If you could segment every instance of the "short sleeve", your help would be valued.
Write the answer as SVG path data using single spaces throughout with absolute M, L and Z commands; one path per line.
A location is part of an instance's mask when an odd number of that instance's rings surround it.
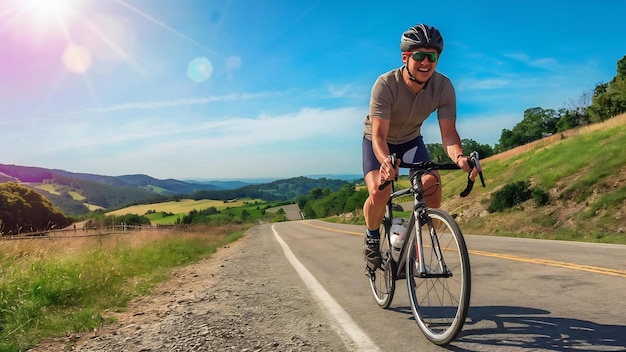
M 438 119 L 447 119 L 456 120 L 456 97 L 454 88 L 450 80 L 446 79 L 445 83 L 442 87 L 440 98 L 440 103 L 437 109 L 437 115 Z
M 388 81 L 385 80 L 383 76 L 380 76 L 372 87 L 370 102 L 369 117 L 375 117 L 380 118 L 388 120 L 391 118 L 391 114 L 393 101 L 393 92 L 390 86 Z

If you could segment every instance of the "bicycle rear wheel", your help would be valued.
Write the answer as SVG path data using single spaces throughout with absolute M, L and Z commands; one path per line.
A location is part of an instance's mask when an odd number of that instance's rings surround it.
M 371 288 L 376 303 L 381 307 L 385 309 L 389 307 L 393 299 L 395 291 L 395 286 L 394 265 L 391 256 L 391 249 L 388 235 L 385 231 L 385 226 L 381 225 L 381 234 L 385 234 L 381 236 L 380 247 L 382 263 L 380 267 L 375 270 L 367 269 Z
M 461 330 L 466 319 L 469 307 L 471 287 L 471 278 L 469 256 L 465 242 L 458 224 L 450 215 L 440 209 L 428 209 L 427 214 L 431 221 L 431 224 L 422 224 L 423 253 L 425 268 L 425 272 L 420 272 L 419 258 L 416 237 L 420 233 L 414 232 L 410 237 L 406 264 L 407 282 L 413 315 L 422 333 L 432 342 L 439 345 L 445 345 L 452 341 Z M 437 243 L 444 260 L 446 268 L 441 267 L 437 254 Z M 435 244 L 429 234 L 435 236 Z

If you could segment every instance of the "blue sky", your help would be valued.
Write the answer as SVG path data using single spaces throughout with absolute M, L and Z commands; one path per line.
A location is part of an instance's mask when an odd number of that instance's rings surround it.
M 400 66 L 399 38 L 404 29 L 421 22 L 437 27 L 444 35 L 445 47 L 437 69 L 451 79 L 457 91 L 458 127 L 461 137 L 494 146 L 504 128 L 510 129 L 523 118 L 523 111 L 530 107 L 559 108 L 616 75 L 616 62 L 626 54 L 626 26 L 622 25 L 626 7 L 625 1 L 487 1 L 396 1 L 176 0 L 0 0 L 0 139 L 0 163 L 42 167 L 107 175 L 145 174 L 162 179 L 284 178 L 316 174 L 359 174 L 361 169 L 360 148 L 363 118 L 367 113 L 371 86 L 379 74 Z M 426 143 L 441 143 L 434 115 L 422 129 Z

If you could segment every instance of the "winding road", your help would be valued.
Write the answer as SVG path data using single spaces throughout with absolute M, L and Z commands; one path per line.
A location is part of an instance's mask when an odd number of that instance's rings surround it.
M 470 251 L 472 270 L 472 290 L 471 307 L 463 330 L 448 349 L 463 351 L 557 351 L 568 350 L 591 351 L 626 351 L 626 246 L 466 235 L 466 240 Z M 446 349 L 431 344 L 422 336 L 412 317 L 404 279 L 398 282 L 395 297 L 390 308 L 386 310 L 380 309 L 374 301 L 364 271 L 362 256 L 363 230 L 361 226 L 335 224 L 313 220 L 261 225 L 265 240 L 278 242 L 276 255 L 286 256 L 294 269 L 293 274 L 299 276 L 350 349 L 361 351 L 441 351 Z

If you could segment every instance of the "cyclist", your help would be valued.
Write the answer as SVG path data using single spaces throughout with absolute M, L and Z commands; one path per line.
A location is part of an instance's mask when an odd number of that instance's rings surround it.
M 369 112 L 364 121 L 365 126 L 362 144 L 363 171 L 369 194 L 363 208 L 367 228 L 364 247 L 364 258 L 369 268 L 373 270 L 380 265 L 380 234 L 379 229 L 391 191 L 391 186 L 379 191 L 378 186 L 385 181 L 394 179 L 398 173 L 398 164 L 392 166 L 389 154 L 394 153 L 408 162 L 430 161 L 423 141 L 420 128 L 425 120 L 432 112 L 437 111 L 443 147 L 447 155 L 464 170 L 471 173 L 470 178 L 474 180 L 479 170 L 470 170 L 468 159 L 463 153 L 460 138 L 456 128 L 456 100 L 454 88 L 450 80 L 444 75 L 435 70 L 444 46 L 443 38 L 436 28 L 423 24 L 419 24 L 410 28 L 402 34 L 400 44 L 402 66 L 380 75 L 372 87 Z M 433 208 L 439 208 L 443 192 L 439 186 L 439 173 L 435 171 L 422 178 L 426 205 Z

